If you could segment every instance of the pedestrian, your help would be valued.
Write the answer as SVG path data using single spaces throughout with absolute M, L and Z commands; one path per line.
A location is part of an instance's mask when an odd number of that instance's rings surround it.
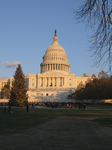
M 81 111 L 83 107 L 83 106 L 81 103 Z
M 83 104 L 83 110 L 85 110 L 85 106 L 86 107 L 84 103 Z
M 9 113 L 11 110 L 11 103 L 9 101 Z
M 81 107 L 81 106 L 80 102 L 79 105 L 79 111 Z
M 32 102 L 32 108 L 34 108 L 34 104 Z
M 17 114 L 19 112 L 19 108 L 17 106 Z
M 27 103 L 26 109 L 28 113 L 29 110 L 29 105 Z
M 4 112 L 5 114 L 6 110 L 5 102 L 3 104 L 4 108 Z
M 4 107 L 4 114 L 6 111 L 6 107 Z

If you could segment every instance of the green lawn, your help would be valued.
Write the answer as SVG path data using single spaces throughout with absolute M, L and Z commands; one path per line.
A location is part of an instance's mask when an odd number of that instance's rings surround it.
M 112 141 L 111 143 L 112 135 L 112 110 L 88 110 L 68 109 L 48 109 L 30 108 L 28 114 L 25 108 L 20 108 L 20 109 L 19 113 L 16 112 L 16 108 L 12 108 L 13 113 L 8 113 L 8 107 L 6 112 L 5 114 L 3 108 L 0 108 L 0 150 L 36 150 L 34 149 L 43 150 L 47 150 L 45 149 L 54 150 L 75 150 L 97 150 L 95 149 L 102 150 L 108 150 L 112 149 Z
M 87 105 L 86 108 L 91 109 L 112 109 L 112 105 Z
M 16 108 L 12 108 L 11 110 L 15 113 L 8 113 L 8 107 L 6 113 L 4 113 L 3 108 L 0 108 L 0 134 L 6 134 L 19 133 L 23 131 L 24 130 L 37 126 L 53 119 L 57 117 L 65 116 L 68 117 L 95 117 L 95 119 L 93 121 L 100 123 L 103 125 L 110 126 L 112 125 L 112 111 L 110 110 L 105 110 L 107 111 L 101 110 L 83 110 L 67 109 L 46 109 L 30 108 L 28 113 L 27 113 L 25 108 L 21 108 L 19 109 L 19 113 L 16 112 Z M 103 117 L 105 118 L 102 118 Z

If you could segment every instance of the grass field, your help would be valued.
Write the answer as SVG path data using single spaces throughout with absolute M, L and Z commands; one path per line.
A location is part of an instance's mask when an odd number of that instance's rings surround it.
M 97 150 L 104 149 L 108 150 L 112 149 L 112 133 L 112 110 L 80 110 L 81 111 L 74 109 L 48 109 L 30 108 L 28 113 L 27 113 L 25 108 L 21 108 L 19 109 L 19 113 L 16 112 L 16 108 L 12 108 L 13 113 L 8 113 L 8 108 L 5 114 L 2 107 L 1 109 L 0 107 L 0 150 L 12 150 L 39 149 L 45 150 L 49 149 L 53 150 L 58 149 L 60 150 L 71 149 L 81 150 L 86 149 L 84 150 L 90 149 L 94 150 L 99 149 Z M 87 108 L 91 108 L 93 109 L 93 107 L 98 109 L 99 107 L 100 106 L 90 106 Z M 112 107 L 106 107 L 108 106 L 100 108 L 101 109 L 111 109 Z

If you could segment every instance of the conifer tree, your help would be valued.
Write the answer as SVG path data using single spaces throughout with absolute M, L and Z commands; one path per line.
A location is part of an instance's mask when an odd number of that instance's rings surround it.
M 15 73 L 13 82 L 12 84 L 10 99 L 11 104 L 20 105 L 26 105 L 28 102 L 28 98 L 26 84 L 24 75 L 20 64 L 19 63 Z

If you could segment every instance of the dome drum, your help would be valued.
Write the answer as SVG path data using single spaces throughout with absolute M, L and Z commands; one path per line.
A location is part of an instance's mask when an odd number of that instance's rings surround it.
M 44 63 L 46 64 L 41 64 L 41 73 L 53 71 L 57 71 L 66 72 L 70 72 L 70 64 L 65 64 L 55 63 L 57 64 L 53 63 L 54 64 L 50 63 L 48 64 Z

